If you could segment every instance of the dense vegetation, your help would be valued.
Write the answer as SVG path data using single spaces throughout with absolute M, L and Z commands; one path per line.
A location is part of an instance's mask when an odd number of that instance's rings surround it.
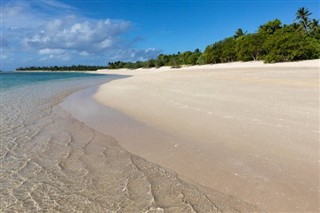
M 313 14 L 307 9 L 303 7 L 296 12 L 296 19 L 291 25 L 283 25 L 279 19 L 272 20 L 260 26 L 256 32 L 250 34 L 239 28 L 233 36 L 224 39 L 206 47 L 203 53 L 198 49 L 192 52 L 190 51 L 169 55 L 160 54 L 157 58 L 142 62 L 138 61 L 134 63 L 118 61 L 108 63 L 108 69 L 128 68 L 130 69 L 160 67 L 164 66 L 179 67 L 183 65 L 209 64 L 239 61 L 243 61 L 262 60 L 267 63 L 284 62 L 311 59 L 318 59 L 320 56 L 320 31 L 319 20 L 309 18 Z
M 119 61 L 111 63 L 108 64 L 108 68 L 111 69 L 126 68 L 130 69 L 145 68 L 157 67 L 158 68 L 162 66 L 167 66 L 178 67 L 182 64 L 196 65 L 199 58 L 202 54 L 198 48 L 194 52 L 188 51 L 181 53 L 171 55 L 167 55 L 161 54 L 156 58 L 158 59 L 151 59 L 147 61 L 144 62 L 138 61 L 134 63 L 132 62 L 125 62 Z
M 46 71 L 95 71 L 98 69 L 105 69 L 108 67 L 104 66 L 97 66 L 79 65 L 74 65 L 70 66 L 45 66 L 39 67 L 41 66 L 22 67 L 16 69 L 16 70 L 21 71 L 33 71 L 37 70 Z

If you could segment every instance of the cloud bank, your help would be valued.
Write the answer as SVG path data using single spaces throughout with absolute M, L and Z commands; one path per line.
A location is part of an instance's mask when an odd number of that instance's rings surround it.
M 145 60 L 156 57 L 161 51 L 153 48 L 141 49 L 134 48 L 139 39 L 128 39 L 132 28 L 132 23 L 126 20 L 98 19 L 94 19 L 82 16 L 77 9 L 63 3 L 56 1 L 9 1 L 3 4 L 1 18 L 3 21 L 1 42 L 2 54 L 1 58 L 4 65 L 10 66 L 10 63 L 20 61 L 22 65 L 73 64 L 105 64 L 109 61 L 120 60 L 127 60 L 131 61 L 140 60 Z

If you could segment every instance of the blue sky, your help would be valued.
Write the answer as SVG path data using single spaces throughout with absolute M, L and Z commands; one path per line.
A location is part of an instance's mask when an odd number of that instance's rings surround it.
M 241 28 L 246 31 L 253 32 L 263 23 L 278 18 L 285 24 L 291 24 L 295 17 L 295 12 L 302 6 L 306 7 L 313 13 L 312 18 L 319 18 L 320 2 L 315 0 L 307 1 L 281 0 L 277 1 L 259 0 L 192 1 L 146 0 L 124 0 L 120 1 L 112 0 L 36 0 L 1 0 L 1 70 L 11 70 L 20 66 L 43 65 L 70 65 L 75 64 L 104 65 L 109 61 L 121 60 L 128 61 L 144 60 L 155 57 L 161 53 L 169 54 L 198 48 L 204 50 L 206 46 L 226 37 L 233 35 L 237 28 Z

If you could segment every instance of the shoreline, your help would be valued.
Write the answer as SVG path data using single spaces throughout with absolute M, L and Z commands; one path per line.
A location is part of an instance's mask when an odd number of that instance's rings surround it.
M 178 68 L 174 68 L 167 66 L 163 66 L 159 68 L 150 68 L 128 69 L 125 68 L 121 69 L 101 69 L 94 71 L 86 71 L 89 73 L 105 73 L 126 71 L 130 72 L 139 71 L 146 71 L 159 72 L 164 71 L 183 70 L 187 70 L 191 69 L 198 70 L 196 69 L 207 70 L 211 70 L 223 68 L 225 69 L 238 68 L 254 68 L 281 67 L 315 67 L 319 67 L 320 65 L 320 59 L 312 59 L 314 60 L 309 60 L 290 62 L 269 63 L 265 63 L 262 61 L 237 62 L 224 63 L 216 64 L 196 65 L 192 65 L 188 66 L 184 65 L 182 67 Z
M 87 73 L 93 73 L 97 72 L 97 70 L 95 71 L 86 71 L 88 70 L 80 71 L 76 71 L 78 70 L 70 71 L 72 70 L 68 71 L 69 70 L 64 71 L 60 70 L 62 71 L 57 71 L 41 70 L 22 70 L 24 71 L 18 70 L 17 70 L 13 71 L 13 72 L 18 73 L 22 73 L 26 72 L 24 73 L 37 72 L 50 72 L 65 73 L 71 72 L 72 73 L 76 72 Z M 6 71 L 8 72 L 12 72 L 12 71 Z
M 175 68 L 168 66 L 164 66 L 157 68 L 147 68 L 129 69 L 125 68 L 121 69 L 107 69 L 89 70 L 91 71 L 85 70 L 70 70 L 62 71 L 64 70 L 59 71 L 41 70 L 14 70 L 13 72 L 75 72 L 98 73 L 106 73 L 114 71 L 160 71 L 177 70 L 181 70 L 193 68 L 200 69 L 207 69 L 230 68 L 243 68 L 256 67 L 254 68 L 263 67 L 277 67 L 281 66 L 286 67 L 293 67 L 302 65 L 306 67 L 315 67 L 320 66 L 320 59 L 312 59 L 314 60 L 309 60 L 289 62 L 267 63 L 262 62 L 264 61 L 259 61 L 239 62 L 241 61 L 236 62 L 222 63 L 215 64 L 195 65 L 183 65 L 179 68 Z M 12 71 L 1 71 L 4 72 L 10 72 Z
M 237 63 L 227 69 L 214 65 L 203 67 L 189 67 L 177 69 L 121 70 L 97 71 L 105 73 L 133 75 L 129 78 L 100 86 L 98 93 L 94 95 L 97 101 L 153 128 L 175 136 L 175 140 L 181 140 L 179 143 L 155 145 L 160 141 L 150 144 L 146 140 L 134 150 L 134 145 L 128 143 L 129 139 L 122 138 L 119 143 L 127 149 L 147 159 L 174 170 L 178 173 L 191 179 L 196 182 L 235 196 L 254 204 L 261 208 L 270 211 L 279 210 L 305 210 L 312 211 L 317 208 L 317 192 L 308 191 L 308 187 L 317 188 L 317 182 L 318 156 L 315 152 L 317 145 L 316 141 L 318 128 L 316 112 L 318 88 L 319 65 L 320 59 L 302 62 L 284 63 L 280 65 L 265 66 L 258 63 L 253 63 L 248 67 L 244 64 Z M 237 88 L 240 97 L 246 97 L 246 100 L 238 100 L 234 106 L 247 106 L 252 112 L 234 108 L 228 99 L 215 99 L 219 105 L 210 105 L 206 107 L 206 100 L 200 97 L 205 96 L 211 97 L 208 93 L 200 88 L 204 85 L 210 86 L 207 79 L 211 79 L 217 85 L 214 89 L 223 91 L 227 98 L 237 100 L 233 88 Z M 184 149 L 184 151 L 174 152 L 166 159 L 162 156 L 170 150 L 177 150 Z M 207 171 L 212 163 L 217 164 L 213 166 L 215 172 L 211 173 Z M 190 102 L 184 102 L 183 98 L 194 99 L 192 108 Z M 130 133 L 139 141 L 143 132 L 139 134 Z M 202 131 L 194 125 L 206 123 Z M 284 108 L 289 103 L 281 97 L 285 97 L 291 103 L 289 109 Z M 308 118 L 308 126 L 301 121 L 304 117 Z M 274 191 L 273 195 L 261 196 L 261 194 Z M 217 121 L 207 120 L 208 116 L 213 116 Z M 301 185 L 296 181 L 307 181 L 306 185 Z M 172 90 L 176 94 L 169 94 L 166 87 Z M 227 184 L 232 183 L 231 188 L 223 188 Z M 192 93 L 200 98 L 187 96 Z M 285 152 L 289 155 L 284 158 L 281 154 Z M 199 172 L 193 169 L 201 165 Z M 190 119 L 191 123 L 186 124 L 185 119 Z M 198 80 L 201 84 L 192 86 Z M 259 192 L 255 191 L 256 186 L 260 187 Z M 286 173 L 278 172 L 277 167 Z M 208 129 L 207 126 L 213 126 L 213 130 Z M 225 132 L 224 125 L 230 133 Z M 279 152 L 270 151 L 276 148 Z M 248 188 L 244 192 L 242 186 Z M 200 150 L 196 156 L 195 150 Z M 307 144 L 300 143 L 308 140 Z M 222 87 L 225 83 L 229 87 Z M 298 179 L 291 179 L 291 175 Z M 273 116 L 279 113 L 278 118 Z M 270 139 L 276 142 L 269 143 Z M 264 128 L 259 131 L 257 127 Z M 179 84 L 178 88 L 173 84 Z M 262 98 L 258 96 L 259 91 Z M 254 102 L 256 107 L 252 108 Z M 183 118 L 179 120 L 176 116 Z M 216 174 L 220 175 L 218 180 Z M 209 134 L 212 130 L 213 135 Z
M 110 76 L 106 78 L 100 78 L 91 80 L 88 78 L 69 80 L 67 85 L 64 81 L 54 81 L 47 83 L 28 85 L 28 89 L 20 88 L 2 91 L 1 114 L 4 121 L 0 127 L 2 146 L 2 179 L 3 189 L 1 195 L 1 211 L 6 212 L 42 211 L 57 212 L 66 212 L 70 211 L 81 212 L 115 212 L 119 211 L 128 212 L 161 212 L 165 211 L 174 212 L 239 212 L 262 212 L 257 208 L 236 198 L 228 196 L 213 190 L 202 189 L 181 179 L 173 172 L 127 151 L 112 137 L 101 133 L 86 125 L 72 116 L 60 106 L 61 101 L 70 96 L 90 90 L 97 85 L 119 78 L 124 76 Z M 85 102 L 82 99 L 77 107 L 86 111 Z
M 174 135 L 170 135 L 146 125 L 123 114 L 111 108 L 101 105 L 94 100 L 93 97 L 101 85 L 98 85 L 77 91 L 65 97 L 63 101 L 57 105 L 69 113 L 71 117 L 91 128 L 99 134 L 102 134 L 116 139 L 115 142 L 123 149 L 127 151 L 131 155 L 142 160 L 146 164 L 151 165 L 150 169 L 158 169 L 170 176 L 174 176 L 176 180 L 185 184 L 191 191 L 195 189 L 194 194 L 199 192 L 207 197 L 210 201 L 213 208 L 210 212 L 218 212 L 222 211 L 233 212 L 265 212 L 254 205 L 242 200 L 237 197 L 225 194 L 214 189 L 202 185 L 189 178 L 177 173 L 173 170 L 157 163 L 148 161 L 141 157 L 141 155 L 136 155 L 138 149 L 144 148 L 136 144 L 140 141 L 131 137 L 138 132 L 143 132 L 143 140 L 158 142 L 161 140 L 169 140 L 176 139 Z M 86 105 L 85 109 L 78 108 L 79 104 Z M 123 144 L 122 141 L 130 141 L 130 144 Z M 199 208 L 199 212 L 208 210 Z M 154 182 L 155 177 L 150 177 Z M 162 196 L 169 196 L 168 193 Z M 149 149 L 148 154 L 152 154 Z M 170 187 L 174 187 L 173 185 L 169 185 Z M 173 177 L 166 177 L 170 179 Z M 167 181 L 165 178 L 163 182 Z

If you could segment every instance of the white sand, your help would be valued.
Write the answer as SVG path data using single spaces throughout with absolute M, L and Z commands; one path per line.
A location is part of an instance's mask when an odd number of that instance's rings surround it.
M 261 68 L 272 67 L 320 67 L 320 60 L 306 60 L 304 61 L 290 62 L 282 63 L 278 63 L 266 64 L 261 61 L 239 62 L 226 63 L 216 64 L 204 65 L 188 66 L 184 66 L 178 69 L 171 68 L 166 66 L 158 68 L 144 69 L 142 68 L 134 70 L 124 69 L 119 69 L 113 70 L 103 69 L 90 73 L 115 73 L 120 74 L 124 72 L 125 71 L 129 73 L 127 74 L 131 74 L 136 75 L 139 70 L 138 74 L 144 71 L 151 72 L 149 71 L 156 72 L 166 71 L 179 70 L 207 70 L 207 69 L 211 70 L 223 68 L 256 68 L 263 67 Z
M 289 63 L 267 64 L 260 62 L 233 63 L 187 67 L 179 69 L 162 68 L 158 69 L 120 70 L 101 70 L 97 73 L 104 73 L 130 75 L 131 77 L 113 81 L 101 86 L 95 97 L 100 102 L 168 135 L 173 135 L 176 141 L 144 141 L 141 131 L 127 138 L 116 138 L 123 147 L 143 157 L 173 170 L 201 184 L 238 197 L 269 211 L 319 211 L 319 69 L 320 59 Z M 133 140 L 137 142 L 138 149 L 134 148 Z M 152 151 L 152 155 L 147 153 Z

